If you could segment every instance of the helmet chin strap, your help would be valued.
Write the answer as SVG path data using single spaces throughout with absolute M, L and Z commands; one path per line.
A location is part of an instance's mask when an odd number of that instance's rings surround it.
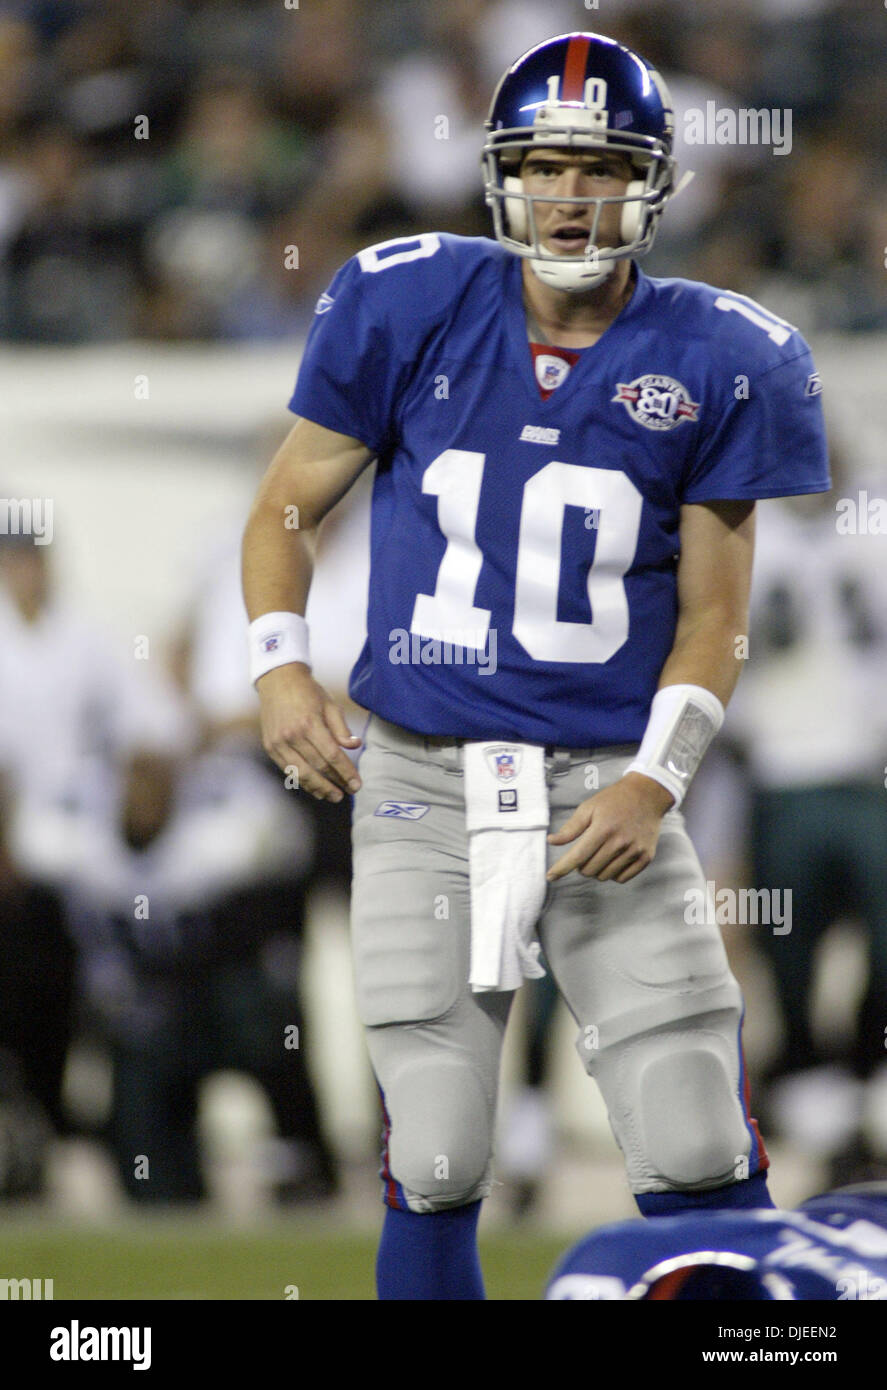
M 612 273 L 616 262 L 609 262 L 605 268 L 601 270 L 599 261 L 584 263 L 573 261 L 567 261 L 561 265 L 551 260 L 535 258 L 529 260 L 532 270 L 539 280 L 547 286 L 573 293 L 578 293 L 592 289 L 603 283 Z

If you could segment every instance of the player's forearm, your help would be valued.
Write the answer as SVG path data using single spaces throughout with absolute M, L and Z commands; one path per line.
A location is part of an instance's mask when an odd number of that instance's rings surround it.
M 260 486 L 245 531 L 242 550 L 242 577 L 245 602 L 251 622 L 271 611 L 304 614 L 313 571 L 313 547 L 317 527 L 334 505 L 341 499 L 373 457 L 372 451 L 358 440 L 333 432 L 307 419 L 299 418 L 276 454 Z
M 625 774 L 661 816 L 672 801 L 679 807 L 708 746 L 724 721 L 724 710 L 738 677 L 735 638 L 744 626 L 742 608 L 734 598 L 684 611 L 679 618 L 675 641 L 661 673 L 658 691 L 652 702 L 648 723 L 636 755 Z
M 313 535 L 302 529 L 293 529 L 287 523 L 290 512 L 268 500 L 259 498 L 253 508 L 244 533 L 242 548 L 242 580 L 244 599 L 250 622 L 268 612 L 292 612 L 304 615 L 313 572 Z
M 698 685 L 712 692 L 726 706 L 736 685 L 741 667 L 737 654 L 737 640 L 748 632 L 748 610 L 724 609 L 718 607 L 698 615 L 679 619 L 675 640 L 661 673 L 659 687 L 682 684 Z

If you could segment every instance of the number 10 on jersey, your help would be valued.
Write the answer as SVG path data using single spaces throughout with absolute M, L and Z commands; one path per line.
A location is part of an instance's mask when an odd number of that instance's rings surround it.
M 610 659 L 627 640 L 629 629 L 628 604 L 623 580 L 636 552 L 643 498 L 631 480 L 622 472 L 551 461 L 526 482 L 523 491 L 515 569 L 514 636 L 532 659 L 542 662 L 601 663 Z M 410 627 L 411 632 L 443 642 L 483 649 L 489 633 L 491 611 L 473 605 L 483 560 L 475 535 L 486 454 L 451 448 L 436 457 L 423 474 L 422 491 L 438 497 L 438 523 L 447 543 L 432 594 L 417 594 Z M 597 512 L 596 549 L 585 580 L 592 616 L 590 622 L 567 622 L 556 619 L 561 574 L 563 522 L 567 505 Z

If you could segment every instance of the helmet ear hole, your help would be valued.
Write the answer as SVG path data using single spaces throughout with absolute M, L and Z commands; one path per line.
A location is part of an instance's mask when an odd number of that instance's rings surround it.
M 527 241 L 527 220 L 526 207 L 522 198 L 512 197 L 505 197 L 504 202 L 505 213 L 509 234 L 516 240 Z M 522 179 L 513 175 L 508 175 L 503 178 L 503 188 L 510 193 L 523 193 L 523 184 Z
M 620 232 L 623 243 L 627 245 L 639 238 L 647 204 L 639 200 L 646 191 L 646 182 L 641 180 L 634 180 L 627 185 L 624 196 L 632 201 L 623 203 L 620 226 Z

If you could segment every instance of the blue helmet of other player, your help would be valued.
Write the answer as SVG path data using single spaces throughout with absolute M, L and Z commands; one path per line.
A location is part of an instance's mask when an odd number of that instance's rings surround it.
M 530 260 L 534 272 L 546 285 L 575 292 L 595 287 L 610 274 L 617 260 L 642 255 L 652 246 L 661 214 L 674 189 L 675 160 L 672 155 L 674 123 L 671 99 L 663 79 L 639 54 L 613 40 L 599 35 L 578 32 L 552 38 L 528 51 L 509 68 L 498 84 L 485 127 L 487 136 L 483 151 L 484 185 L 498 241 L 507 249 Z M 628 159 L 634 175 L 621 196 L 580 197 L 527 195 L 519 174 L 526 152 L 541 145 L 577 153 L 601 149 Z M 540 243 L 533 203 L 577 204 L 595 209 L 588 240 L 582 254 L 560 255 Z M 620 245 L 598 247 L 596 239 L 604 205 L 621 204 Z

